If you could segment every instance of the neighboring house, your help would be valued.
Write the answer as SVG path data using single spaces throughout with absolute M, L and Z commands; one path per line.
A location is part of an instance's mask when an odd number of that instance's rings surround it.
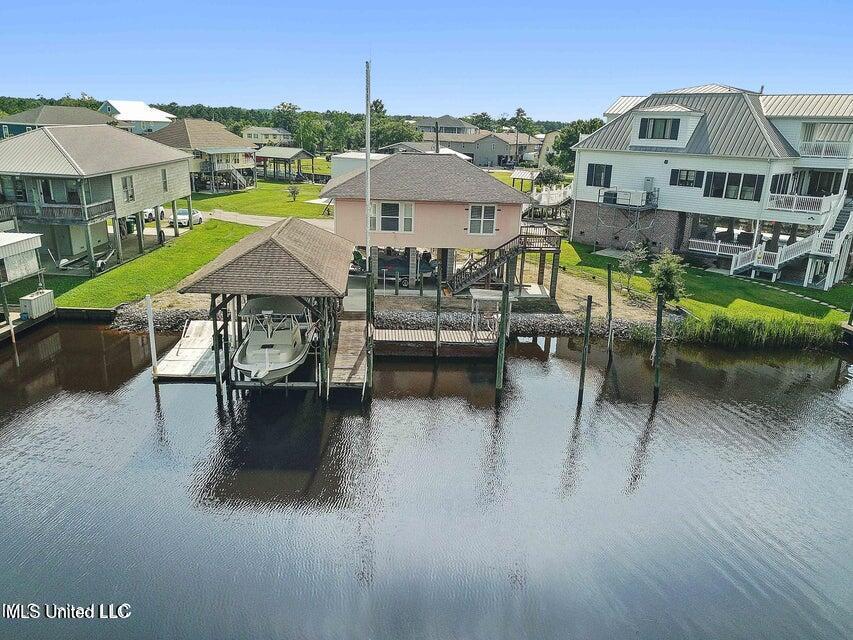
M 288 130 L 281 128 L 254 126 L 250 126 L 242 129 L 242 137 L 256 145 L 261 146 L 286 146 L 293 144 L 293 136 Z
M 537 166 L 541 169 L 552 166 L 548 161 L 549 154 L 553 153 L 555 141 L 560 132 L 558 130 L 546 133 L 541 140 L 542 144 L 538 154 Z
M 440 145 L 471 157 L 475 165 L 485 167 L 498 167 L 516 163 L 528 152 L 538 152 L 542 142 L 535 137 L 524 133 L 519 133 L 517 137 L 515 133 L 498 133 L 481 130 L 474 134 L 439 133 L 438 137 Z M 424 133 L 424 141 L 435 146 L 435 133 Z
M 192 154 L 194 158 L 190 168 L 193 187 L 193 191 L 218 193 L 224 191 L 244 190 L 255 186 L 257 177 L 256 170 L 256 149 L 244 139 L 231 132 L 221 123 L 200 119 L 178 119 L 161 129 L 146 135 L 147 138 Z
M 436 118 L 432 118 L 426 117 L 415 120 L 415 127 L 420 131 L 427 133 L 435 133 L 437 124 L 439 133 L 466 134 L 473 134 L 481 131 L 476 126 L 463 120 L 447 115 Z
M 151 107 L 142 101 L 120 100 L 107 100 L 99 107 L 98 111 L 109 115 L 128 126 L 133 133 L 144 134 L 156 131 L 166 126 L 177 118 L 173 114 Z
M 579 241 L 620 248 L 647 241 L 654 250 L 690 251 L 729 269 L 732 274 L 758 275 L 828 289 L 846 274 L 853 234 L 851 162 L 853 143 L 853 95 L 833 94 L 768 95 L 721 85 L 702 85 L 614 103 L 608 110 L 613 119 L 576 145 L 575 209 L 572 221 L 572 237 Z M 614 111 L 621 103 L 627 109 L 618 115 Z
M 42 234 L 47 260 L 59 262 L 63 259 L 74 262 L 86 256 L 90 270 L 94 273 L 98 259 L 108 263 L 113 256 L 121 262 L 124 250 L 119 238 L 127 232 L 127 218 L 134 218 L 140 252 L 144 246 L 140 223 L 143 210 L 171 203 L 190 195 L 189 170 L 190 155 L 108 125 L 85 125 L 81 126 L 47 126 L 0 141 L 0 222 L 13 220 L 20 231 Z M 111 243 L 107 220 L 112 220 L 113 236 Z
M 522 245 L 519 241 L 522 233 L 521 215 L 523 206 L 534 203 L 529 197 L 454 155 L 406 153 L 396 153 L 375 164 L 371 170 L 371 215 L 369 221 L 371 246 L 404 249 L 408 257 L 409 277 L 413 279 L 418 271 L 419 257 L 425 249 L 442 263 L 442 274 L 455 292 L 502 268 L 508 259 L 517 257 Z M 366 244 L 365 213 L 365 172 L 361 171 L 333 178 L 319 196 L 335 199 L 335 233 L 362 247 Z M 468 265 L 456 272 L 456 249 L 485 249 L 487 263 L 482 270 L 468 272 Z M 491 251 L 503 245 L 506 249 L 500 253 Z
M 331 156 L 331 176 L 333 179 L 342 175 L 355 171 L 364 169 L 366 161 L 366 153 L 357 151 L 348 151 Z M 372 165 L 388 157 L 387 154 L 373 152 L 371 155 Z
M 435 143 L 412 141 L 407 141 L 388 145 L 379 149 L 380 152 L 390 153 L 436 153 L 435 148 Z M 473 161 L 472 157 L 447 147 L 440 146 L 437 153 L 455 155 L 467 161 Z
M 120 124 L 111 116 L 83 107 L 46 105 L 43 105 L 11 115 L 0 116 L 0 138 L 5 138 L 44 126 L 63 125 L 78 125 L 109 124 L 118 126 Z

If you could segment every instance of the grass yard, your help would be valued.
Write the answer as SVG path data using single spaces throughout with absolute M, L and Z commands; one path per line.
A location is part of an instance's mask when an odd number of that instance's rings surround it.
M 286 189 L 291 185 L 283 182 L 259 180 L 255 189 L 242 192 L 223 194 L 193 194 L 193 207 L 201 211 L 212 211 L 216 209 L 232 212 L 283 217 L 319 218 L 323 216 L 324 205 L 312 204 L 305 201 L 318 198 L 322 185 L 307 183 L 296 184 L 300 190 L 295 203 Z M 180 206 L 187 206 L 184 201 Z
M 707 319 L 716 311 L 740 317 L 767 319 L 782 316 L 815 319 L 838 322 L 846 319 L 847 313 L 834 310 L 784 292 L 774 290 L 755 282 L 688 267 L 685 280 L 688 296 L 679 303 L 684 309 L 701 318 Z M 563 241 L 559 264 L 568 272 L 606 282 L 606 270 L 608 262 L 613 265 L 614 281 L 623 284 L 626 278 L 618 271 L 618 260 L 591 254 L 592 246 Z M 788 286 L 783 288 L 847 309 L 853 304 L 853 285 L 844 283 L 827 292 Z M 635 275 L 631 281 L 631 288 L 639 293 L 650 294 L 649 272 L 647 266 L 641 274 Z
M 512 186 L 511 173 L 513 172 L 509 171 L 500 170 L 498 171 L 491 171 L 488 173 L 507 185 Z M 573 174 L 564 174 L 564 180 L 566 184 L 572 182 L 573 178 Z M 525 189 L 529 190 L 529 181 L 525 181 Z M 521 185 L 518 181 L 516 185 Z
M 123 303 L 140 300 L 147 294 L 155 294 L 174 286 L 183 279 L 219 255 L 224 250 L 258 228 L 215 220 L 209 220 L 191 232 L 169 242 L 163 247 L 111 270 L 95 278 L 87 280 L 58 296 L 56 305 L 70 307 L 111 308 Z
M 55 291 L 53 296 L 58 297 L 86 282 L 88 278 L 80 276 L 58 275 L 44 275 L 45 288 Z M 7 298 L 10 304 L 17 304 L 20 297 L 34 292 L 38 287 L 38 277 L 32 277 L 14 284 L 6 287 L 6 292 Z

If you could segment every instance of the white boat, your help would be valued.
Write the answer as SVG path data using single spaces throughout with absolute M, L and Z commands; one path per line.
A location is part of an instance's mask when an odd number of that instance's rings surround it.
M 250 299 L 241 310 L 240 315 L 248 324 L 248 333 L 233 358 L 233 367 L 246 373 L 251 380 L 270 385 L 286 377 L 304 363 L 309 353 L 316 326 L 312 321 L 309 310 L 293 297 L 260 297 Z

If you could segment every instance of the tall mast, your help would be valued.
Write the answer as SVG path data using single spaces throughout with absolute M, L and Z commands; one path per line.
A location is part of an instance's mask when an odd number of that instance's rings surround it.
M 366 61 L 365 65 L 365 199 L 366 251 L 366 258 L 368 270 L 368 274 L 372 273 L 372 269 L 370 245 L 370 228 L 371 206 L 370 180 L 371 160 L 371 109 L 370 86 L 370 61 Z

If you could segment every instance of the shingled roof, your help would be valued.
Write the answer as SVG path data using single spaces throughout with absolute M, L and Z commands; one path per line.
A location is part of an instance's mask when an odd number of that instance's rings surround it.
M 85 107 L 50 105 L 42 105 L 34 108 L 13 114 L 0 117 L 0 123 L 7 124 L 20 124 L 37 126 L 58 125 L 117 124 L 116 120 L 108 115 Z
M 221 123 L 200 119 L 189 118 L 175 120 L 168 125 L 154 132 L 146 134 L 147 138 L 178 149 L 206 150 L 231 149 L 254 151 L 254 146 L 246 140 L 230 131 Z
M 346 294 L 349 267 L 352 257 L 353 243 L 343 238 L 298 218 L 287 218 L 246 237 L 227 249 L 215 259 L 184 280 L 179 287 L 179 293 L 231 294 L 316 297 L 341 297 Z
M 454 155 L 409 153 L 396 153 L 378 162 L 371 168 L 371 197 L 377 200 L 428 201 L 467 203 L 526 204 L 534 202 L 528 196 L 500 181 L 469 162 Z M 337 198 L 364 199 L 364 170 L 360 169 L 332 179 L 320 193 L 320 197 Z

